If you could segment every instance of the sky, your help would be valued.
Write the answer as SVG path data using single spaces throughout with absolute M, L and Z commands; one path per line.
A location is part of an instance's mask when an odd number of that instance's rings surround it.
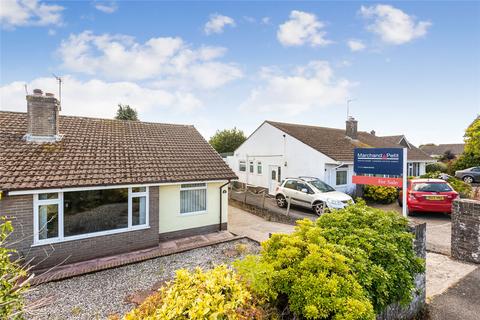
M 265 120 L 344 128 L 349 100 L 349 115 L 357 118 L 359 131 L 375 130 L 377 135 L 404 135 L 416 145 L 427 143 L 461 143 L 466 128 L 480 112 L 480 2 L 414 1 L 381 2 L 367 1 L 293 1 L 225 1 L 195 2 L 129 1 L 72 1 L 0 0 L 0 110 L 26 112 L 25 85 L 29 93 L 36 87 L 58 95 L 58 87 L 54 74 L 62 78 L 62 115 L 113 118 L 119 102 L 137 108 L 141 121 L 192 124 L 208 139 L 216 130 L 237 127 L 248 135 Z

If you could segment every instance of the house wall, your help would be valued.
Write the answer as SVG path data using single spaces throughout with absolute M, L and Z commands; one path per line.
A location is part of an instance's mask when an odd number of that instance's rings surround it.
M 158 245 L 159 195 L 159 187 L 149 187 L 149 228 L 135 231 L 131 231 L 109 235 L 87 238 L 79 240 L 74 240 L 51 244 L 33 246 L 33 195 L 7 196 L 0 200 L 0 215 L 5 216 L 12 220 L 14 231 L 9 240 L 7 246 L 17 250 L 19 255 L 27 261 L 33 259 L 31 263 L 37 269 L 41 269 L 62 263 L 65 264 L 142 249 Z
M 198 214 L 180 214 L 180 192 L 181 184 L 175 185 L 160 186 L 160 195 L 159 216 L 158 230 L 160 234 L 160 239 L 166 239 L 186 235 L 215 231 L 219 229 L 220 201 L 220 193 L 219 189 L 225 182 L 215 182 L 213 183 L 207 183 L 207 212 Z M 222 229 L 226 229 L 228 214 L 228 187 L 223 187 L 224 193 L 222 193 Z
M 269 165 L 281 166 L 282 173 L 281 178 L 296 176 L 314 176 L 324 180 L 325 176 L 325 163 L 337 163 L 337 162 L 280 130 L 265 122 L 237 149 L 232 157 L 228 157 L 227 161 L 229 165 L 239 178 L 240 182 L 263 187 L 268 188 L 270 179 Z M 239 172 L 239 160 L 245 160 L 247 167 L 246 172 Z M 257 170 L 256 166 L 258 161 L 262 161 L 262 175 L 257 174 Z M 249 173 L 249 161 L 254 161 L 254 173 Z

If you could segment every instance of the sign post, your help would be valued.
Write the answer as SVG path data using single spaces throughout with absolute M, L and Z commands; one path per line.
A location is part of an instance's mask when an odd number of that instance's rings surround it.
M 407 148 L 403 148 L 403 171 L 402 176 L 403 180 L 402 187 L 402 215 L 407 218 L 407 188 Z
M 402 201 L 403 205 L 402 212 L 403 216 L 407 217 L 407 148 L 355 148 L 354 153 L 354 168 L 355 174 L 352 178 L 352 183 L 361 184 L 385 186 L 402 187 Z M 402 178 L 378 177 L 378 175 L 387 175 L 402 176 Z M 356 174 L 366 174 L 368 175 L 359 176 Z

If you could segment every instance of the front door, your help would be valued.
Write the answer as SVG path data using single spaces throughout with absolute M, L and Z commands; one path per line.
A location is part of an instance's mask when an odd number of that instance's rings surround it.
M 269 168 L 269 194 L 270 194 L 274 195 L 276 190 L 276 189 L 282 180 L 281 179 L 281 167 L 279 166 L 274 166 L 270 165 Z

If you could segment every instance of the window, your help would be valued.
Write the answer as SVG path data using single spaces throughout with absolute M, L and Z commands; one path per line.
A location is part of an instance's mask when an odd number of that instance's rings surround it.
M 205 183 L 195 183 L 191 184 L 182 184 L 180 194 L 180 214 L 206 213 L 206 207 L 207 187 Z
M 148 227 L 148 187 L 134 187 L 132 188 L 100 189 L 54 193 L 44 193 L 35 195 L 34 200 L 34 244 L 40 244 L 78 239 L 131 230 L 140 227 Z
M 281 168 L 279 165 L 278 170 L 277 181 L 280 182 L 281 182 Z
M 450 187 L 447 183 L 414 183 L 413 186 L 413 191 L 430 192 L 449 192 L 453 190 Z
M 271 180 L 276 180 L 276 172 L 277 171 L 273 170 L 271 172 Z
M 293 180 L 287 180 L 284 185 L 284 188 L 293 189 L 293 190 L 297 190 L 297 181 Z
M 312 191 L 308 185 L 304 183 L 300 182 L 298 182 L 297 185 L 297 191 L 303 192 L 304 189 L 308 190 L 307 191 L 307 193 L 312 193 Z
M 244 172 L 246 171 L 246 162 L 242 160 L 240 160 L 239 163 L 239 171 Z
M 261 162 L 257 162 L 257 174 L 261 175 L 262 173 L 262 164 Z
M 419 176 L 420 174 L 420 164 L 418 162 L 408 163 L 408 176 Z
M 336 173 L 336 185 L 346 185 L 347 183 L 347 170 L 343 170 L 345 169 L 341 170 L 337 170 Z
M 249 163 L 249 171 L 250 173 L 254 173 L 254 163 L 255 162 L 251 161 Z

